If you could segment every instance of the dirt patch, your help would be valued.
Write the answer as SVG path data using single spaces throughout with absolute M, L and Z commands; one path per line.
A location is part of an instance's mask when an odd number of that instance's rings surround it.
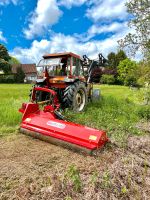
M 142 131 L 149 132 L 150 134 L 150 121 L 146 121 L 148 122 L 141 122 L 136 125 L 136 127 L 142 130 Z
M 60 147 L 56 146 L 22 135 L 16 135 L 18 136 L 1 139 L 0 144 L 0 199 L 10 199 L 38 200 L 45 199 L 43 200 L 51 199 L 60 200 L 64 199 L 66 200 L 77 199 L 81 200 L 114 199 L 149 199 L 150 193 L 150 136 L 136 137 L 129 137 L 128 144 L 126 149 L 116 147 L 112 144 L 110 144 L 102 151 L 98 153 L 97 157 L 92 157 L 76 153 Z

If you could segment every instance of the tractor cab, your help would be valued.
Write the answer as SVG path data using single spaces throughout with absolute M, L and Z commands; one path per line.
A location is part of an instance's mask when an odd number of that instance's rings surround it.
M 44 59 L 40 60 L 40 61 L 37 67 L 38 72 L 38 76 L 41 77 L 43 77 L 45 74 L 42 73 L 45 72 L 45 69 L 48 73 L 49 77 L 60 76 L 67 76 L 68 72 L 67 67 L 67 59 L 59 58 L 47 58 L 49 59 Z
M 47 81 L 51 86 L 53 85 L 54 87 L 59 84 L 61 88 L 66 87 L 65 84 L 67 82 L 72 82 L 76 79 L 83 80 L 84 82 L 84 73 L 82 65 L 80 56 L 70 52 L 68 53 L 64 53 L 50 54 L 44 55 L 42 61 L 41 59 L 39 63 L 37 66 L 38 77 L 37 82 L 39 78 L 40 79 L 45 79 L 49 80 Z

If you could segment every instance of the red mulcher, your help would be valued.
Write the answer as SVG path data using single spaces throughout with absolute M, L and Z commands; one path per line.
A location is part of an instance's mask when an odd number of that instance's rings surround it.
M 59 102 L 57 98 L 57 93 L 53 90 L 47 88 L 37 87 L 33 87 L 31 98 L 33 100 L 29 103 L 23 103 L 21 108 L 18 110 L 23 114 L 22 121 L 20 127 L 21 132 L 39 139 L 58 145 L 62 145 L 69 148 L 77 150 L 84 151 L 90 154 L 94 151 L 99 149 L 103 147 L 106 142 L 109 142 L 105 131 L 91 128 L 70 122 L 63 120 L 61 116 L 57 111 L 59 107 Z M 42 111 L 39 106 L 49 102 L 47 101 L 39 102 L 35 102 L 35 97 L 37 92 L 40 91 L 48 93 L 53 96 L 53 102 L 49 103 L 49 104 L 44 106 Z

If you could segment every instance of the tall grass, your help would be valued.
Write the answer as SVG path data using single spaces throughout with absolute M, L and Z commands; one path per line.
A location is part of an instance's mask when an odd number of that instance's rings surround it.
M 145 115 L 150 109 L 147 110 L 147 108 L 140 104 L 142 103 L 140 93 L 142 91 L 136 90 L 131 90 L 127 87 L 117 86 L 108 86 L 104 85 L 102 86 L 96 86 L 96 87 L 101 89 L 101 94 L 102 96 L 100 101 L 90 103 L 87 107 L 85 111 L 85 112 L 78 114 L 70 112 L 65 113 L 71 121 L 78 123 L 84 124 L 84 125 L 99 129 L 103 129 L 107 131 L 109 137 L 119 145 L 122 146 L 126 145 L 126 141 L 129 135 L 138 135 L 143 134 L 140 130 L 136 128 L 136 123 L 138 123 L 141 119 L 141 118 L 145 119 L 144 118 L 140 113 L 141 109 Z
M 13 84 L 0 84 L 0 135 L 5 135 L 5 134 L 14 132 L 19 124 L 21 118 L 21 114 L 18 111 L 19 107 L 21 106 L 22 102 L 28 101 L 29 90 L 31 86 L 32 85 L 18 84 L 19 85 Z

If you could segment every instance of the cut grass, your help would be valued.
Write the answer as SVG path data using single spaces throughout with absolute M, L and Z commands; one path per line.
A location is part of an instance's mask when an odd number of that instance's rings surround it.
M 102 96 L 100 101 L 89 103 L 84 113 L 74 113 L 70 111 L 65 111 L 64 113 L 68 118 L 69 120 L 86 125 L 92 127 L 106 130 L 111 140 L 116 142 L 121 146 L 126 144 L 125 142 L 128 136 L 134 134 L 139 135 L 143 133 L 136 128 L 135 129 L 135 125 L 144 115 L 139 114 L 142 108 L 142 113 L 145 113 L 144 108 L 146 108 L 141 105 L 142 101 L 141 93 L 142 95 L 142 90 L 132 90 L 127 87 L 121 86 L 95 85 L 94 88 L 100 88 Z M 29 98 L 29 90 L 31 89 L 31 85 L 21 84 L 1 84 L 0 87 L 0 132 L 0 136 L 3 136 L 16 133 L 17 128 L 21 120 L 21 115 L 18 110 L 23 102 L 27 102 Z

